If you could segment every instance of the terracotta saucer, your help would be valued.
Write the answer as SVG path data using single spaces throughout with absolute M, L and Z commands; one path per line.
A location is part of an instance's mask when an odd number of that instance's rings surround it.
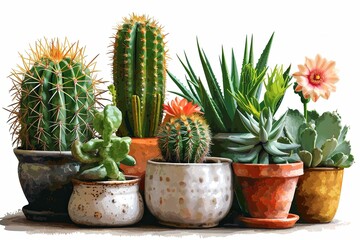
M 299 216 L 295 214 L 289 213 L 287 218 L 285 219 L 267 219 L 255 218 L 239 216 L 236 218 L 236 222 L 246 227 L 253 228 L 257 228 L 276 229 L 280 229 L 289 228 L 293 227 L 298 220 L 299 220 Z

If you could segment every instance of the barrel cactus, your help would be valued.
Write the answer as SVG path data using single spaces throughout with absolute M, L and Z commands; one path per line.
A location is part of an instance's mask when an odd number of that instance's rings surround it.
M 89 180 L 125 180 L 125 176 L 119 169 L 119 165 L 122 163 L 126 165 L 133 166 L 137 163 L 132 156 L 128 155 L 130 148 L 131 138 L 127 137 L 120 137 L 112 136 L 118 129 L 122 121 L 122 112 L 116 107 L 111 105 L 107 105 L 102 112 L 96 112 L 94 120 L 94 127 L 97 132 L 101 134 L 102 137 L 98 139 L 92 139 L 85 143 L 78 140 L 76 140 L 72 146 L 72 154 L 76 160 L 82 163 L 82 164 L 79 174 L 79 178 Z
M 123 23 L 117 27 L 117 31 L 115 38 L 113 52 L 113 77 L 116 95 L 116 106 L 124 113 L 124 120 L 117 134 L 120 136 L 143 137 L 155 137 L 157 129 L 162 119 L 162 105 L 164 101 L 165 91 L 166 69 L 166 54 L 163 30 L 156 21 L 145 16 L 132 15 L 128 18 L 124 18 Z
M 294 143 L 300 144 L 301 146 L 298 150 L 298 155 L 304 163 L 304 167 L 336 167 L 343 168 L 350 167 L 354 161 L 354 157 L 351 153 L 351 147 L 350 142 L 346 140 L 346 137 L 349 127 L 341 125 L 341 116 L 336 112 L 325 112 L 320 116 L 316 111 L 308 111 L 308 122 L 306 122 L 305 117 L 297 110 L 289 110 L 288 113 L 285 126 L 285 135 Z
M 245 112 L 246 116 L 239 111 L 240 119 L 249 133 L 230 134 L 232 135 L 223 134 L 224 136 L 225 143 L 229 142 L 233 144 L 227 146 L 227 151 L 222 156 L 231 158 L 235 162 L 261 164 L 269 164 L 273 163 L 277 164 L 284 163 L 289 163 L 299 161 L 298 155 L 293 152 L 300 146 L 298 144 L 292 143 L 287 138 L 282 136 L 283 129 L 285 124 L 286 113 L 279 119 L 274 122 L 272 112 L 267 107 L 260 111 L 260 118 L 258 122 L 252 115 Z M 221 134 L 219 136 L 221 139 Z
M 161 125 L 157 136 L 159 140 L 158 143 L 163 157 L 167 162 L 190 163 L 196 163 L 203 162 L 205 157 L 209 151 L 210 141 L 211 139 L 209 127 L 204 118 L 201 116 L 200 107 L 189 102 L 185 99 L 181 100 L 177 98 L 166 105 L 164 105 L 165 112 L 167 114 L 162 125 Z
M 98 100 L 98 96 L 103 92 L 98 87 L 101 81 L 95 78 L 94 59 L 88 63 L 85 62 L 84 48 L 79 47 L 79 42 L 71 44 L 67 39 L 61 43 L 58 38 L 50 41 L 46 39 L 36 42 L 35 47 L 31 47 L 30 51 L 26 56 L 20 55 L 23 62 L 23 66 L 19 66 L 19 69 L 13 71 L 10 77 L 13 82 L 13 86 L 11 90 L 13 98 L 15 102 L 9 107 L 12 132 L 14 142 L 23 149 L 32 150 L 64 151 L 69 150 L 74 140 L 78 139 L 82 141 L 87 140 L 93 136 L 93 132 L 91 124 L 93 117 L 93 111 Z

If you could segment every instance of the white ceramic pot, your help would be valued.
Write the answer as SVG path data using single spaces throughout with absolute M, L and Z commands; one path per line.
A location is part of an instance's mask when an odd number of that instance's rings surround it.
M 218 225 L 219 221 L 225 217 L 231 208 L 233 197 L 232 172 L 230 159 L 212 157 L 208 157 L 205 163 L 173 163 L 161 162 L 161 160 L 149 160 L 147 164 L 145 180 L 145 201 L 151 213 L 158 219 L 161 224 L 178 227 L 197 228 L 213 227 Z
M 144 206 L 142 198 L 139 192 L 140 177 L 126 176 L 126 181 L 101 181 L 89 182 L 73 179 L 73 191 L 68 206 L 69 216 L 73 222 L 80 225 L 95 226 L 124 226 L 134 224 L 141 220 L 144 210 Z

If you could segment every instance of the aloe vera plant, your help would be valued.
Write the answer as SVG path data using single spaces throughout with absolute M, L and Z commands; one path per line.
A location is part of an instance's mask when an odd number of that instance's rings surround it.
M 270 79 L 265 87 L 267 92 L 272 92 L 267 94 L 266 101 L 259 102 L 263 83 L 268 69 L 267 64 L 273 38 L 273 34 L 266 45 L 256 65 L 254 64 L 253 43 L 253 39 L 251 37 L 250 48 L 246 37 L 242 66 L 241 64 L 241 71 L 238 67 L 234 52 L 232 51 L 231 63 L 229 68 L 226 59 L 223 48 L 220 60 L 222 75 L 222 90 L 212 69 L 212 67 L 205 53 L 201 48 L 199 42 L 197 42 L 198 52 L 208 87 L 205 86 L 192 67 L 186 54 L 184 61 L 178 57 L 187 74 L 186 79 L 187 86 L 175 76 L 168 71 L 169 76 L 180 89 L 181 93 L 169 91 L 185 98 L 189 101 L 192 101 L 201 107 L 211 128 L 214 133 L 227 132 L 226 133 L 247 131 L 240 120 L 240 116 L 237 108 L 239 105 L 242 110 L 252 114 L 258 119 L 259 115 L 259 111 L 265 107 L 269 107 L 273 113 L 275 113 L 289 84 L 290 79 L 289 75 L 290 67 L 282 74 L 282 68 L 275 68 L 268 77 Z M 283 84 L 280 90 L 274 87 L 278 85 L 279 81 Z
M 284 129 L 286 135 L 292 142 L 300 145 L 298 152 L 299 157 L 304 163 L 304 167 L 333 167 L 346 168 L 351 166 L 354 161 L 354 157 L 351 153 L 351 147 L 350 142 L 346 140 L 346 137 L 349 127 L 341 125 L 341 116 L 336 112 L 324 112 L 321 116 L 315 111 L 307 111 L 307 122 L 304 116 L 297 110 L 293 110 L 289 109 Z

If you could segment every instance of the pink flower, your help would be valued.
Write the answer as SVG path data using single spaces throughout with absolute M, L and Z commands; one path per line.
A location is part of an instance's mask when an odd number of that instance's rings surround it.
M 293 74 L 296 79 L 298 85 L 295 89 L 296 92 L 301 92 L 306 99 L 311 98 L 315 103 L 320 96 L 326 99 L 328 99 L 330 95 L 330 92 L 335 92 L 336 89 L 335 84 L 339 79 L 336 73 L 335 68 L 335 61 L 329 61 L 318 54 L 314 61 L 313 59 L 305 58 L 305 65 L 298 65 L 299 71 Z

